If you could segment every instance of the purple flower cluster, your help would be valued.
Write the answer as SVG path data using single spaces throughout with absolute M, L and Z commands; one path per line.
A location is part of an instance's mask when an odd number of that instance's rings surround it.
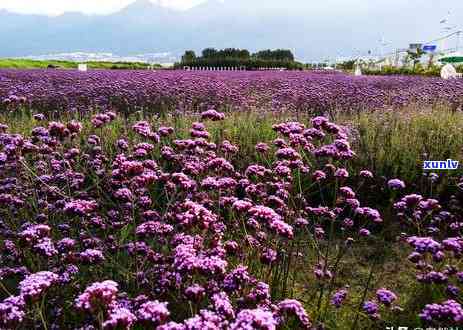
M 420 314 L 420 317 L 425 320 L 431 322 L 448 322 L 451 324 L 463 324 L 463 308 L 460 303 L 459 303 L 454 300 L 448 300 L 440 304 L 427 304 Z
M 107 280 L 102 282 L 96 282 L 86 288 L 84 292 L 78 296 L 75 302 L 75 306 L 80 309 L 88 311 L 95 311 L 101 308 L 106 310 L 112 307 L 116 301 L 118 290 L 118 285 L 115 281 Z
M 337 308 L 340 308 L 343 303 L 347 297 L 348 293 L 348 290 L 345 289 L 341 289 L 334 293 L 332 297 L 330 303 Z
M 42 272 L 35 273 L 28 276 L 23 280 L 19 284 L 20 294 L 24 299 L 31 300 L 36 300 L 42 296 L 50 287 L 57 283 L 59 278 L 57 274 L 47 271 L 40 271 Z
M 387 289 L 383 288 L 376 290 L 376 292 L 377 298 L 379 302 L 383 303 L 384 305 L 389 306 L 397 299 L 397 296 L 391 291 Z
M 167 303 L 161 303 L 157 301 L 149 301 L 142 304 L 138 310 L 137 313 L 138 320 L 145 323 L 153 325 L 159 325 L 164 323 L 167 319 L 170 314 L 169 310 L 167 308 Z
M 390 189 L 397 190 L 404 189 L 405 187 L 405 183 L 402 181 L 398 179 L 392 179 L 388 181 L 388 185 Z
M 23 320 L 26 314 L 24 310 L 25 303 L 22 297 L 12 297 L 7 298 L 0 303 L 0 327 L 6 329 L 10 328 L 14 328 L 20 324 Z
M 302 326 L 304 328 L 308 328 L 312 325 L 307 314 L 300 302 L 295 300 L 290 299 L 286 299 L 286 300 L 281 301 L 277 306 L 279 310 L 279 314 L 282 315 L 294 315 L 298 320 Z
M 204 121 L 204 119 L 209 119 L 213 121 L 219 121 L 224 119 L 226 114 L 218 112 L 217 111 L 213 109 L 210 109 L 201 113 L 201 117 Z

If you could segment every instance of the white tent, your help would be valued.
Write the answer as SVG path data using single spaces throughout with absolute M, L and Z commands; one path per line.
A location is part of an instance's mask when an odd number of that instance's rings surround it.
M 458 73 L 457 72 L 455 68 L 452 64 L 447 64 L 443 66 L 441 70 L 441 78 L 446 80 L 451 79 L 460 78 L 462 75 Z

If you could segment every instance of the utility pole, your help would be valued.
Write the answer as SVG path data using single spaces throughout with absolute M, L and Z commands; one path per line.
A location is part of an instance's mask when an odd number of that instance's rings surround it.
M 460 36 L 462 31 L 460 30 L 458 31 L 457 32 L 457 39 L 456 50 L 458 53 L 460 46 Z
M 395 54 L 395 61 L 394 65 L 396 68 L 399 67 L 399 60 L 400 56 L 399 49 L 396 49 Z
M 385 53 L 385 47 L 389 45 L 389 42 L 386 41 L 384 37 L 385 36 L 382 36 L 380 42 L 380 71 L 382 68 L 383 59 L 386 64 L 387 64 Z

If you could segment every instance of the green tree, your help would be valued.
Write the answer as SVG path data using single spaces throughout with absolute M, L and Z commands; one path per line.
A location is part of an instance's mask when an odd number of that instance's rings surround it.
M 416 51 L 407 50 L 407 55 L 408 53 L 407 57 L 412 61 L 413 61 L 413 67 L 415 70 L 416 65 L 419 63 L 421 58 L 425 53 L 421 48 L 417 48 Z
M 203 58 L 207 58 L 211 59 L 212 58 L 216 58 L 218 55 L 218 51 L 214 48 L 207 48 L 202 51 L 202 56 Z
M 196 55 L 194 51 L 192 50 L 187 50 L 182 57 L 182 62 L 185 63 L 189 63 L 193 62 L 196 58 Z

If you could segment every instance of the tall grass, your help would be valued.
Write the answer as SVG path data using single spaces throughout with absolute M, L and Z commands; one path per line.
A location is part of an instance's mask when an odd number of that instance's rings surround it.
M 366 168 L 370 169 L 379 176 L 388 178 L 399 177 L 412 184 L 418 185 L 424 174 L 423 160 L 443 160 L 450 159 L 462 161 L 463 133 L 463 112 L 451 110 L 443 105 L 427 109 L 417 109 L 412 107 L 401 110 L 385 112 L 365 112 L 354 114 L 334 113 L 331 119 L 347 127 L 351 136 L 351 143 L 357 155 L 350 165 L 353 172 Z M 224 121 L 212 123 L 209 127 L 212 142 L 226 139 L 240 146 L 239 154 L 243 164 L 248 163 L 258 157 L 254 151 L 257 143 L 270 140 L 278 135 L 271 129 L 273 124 L 287 121 L 298 120 L 307 123 L 311 116 L 293 113 L 249 112 L 230 112 Z M 108 144 L 114 144 L 119 137 L 127 135 L 127 127 L 139 120 L 146 119 L 156 126 L 164 125 L 174 127 L 178 139 L 188 137 L 191 124 L 199 119 L 196 115 L 170 115 L 160 118 L 138 112 L 125 119 L 120 118 L 108 127 L 106 138 Z M 25 111 L 0 114 L 0 122 L 6 123 L 14 133 L 29 134 L 30 130 L 39 123 L 32 119 L 32 113 Z M 63 115 L 60 116 L 62 121 L 73 119 L 81 120 L 85 126 L 91 127 L 90 116 Z M 442 171 L 436 173 L 444 180 L 462 174 L 461 168 L 456 171 Z
M 353 118 L 339 115 L 338 120 L 346 123 L 354 129 L 354 144 L 358 153 L 358 162 L 367 166 L 373 170 L 381 173 L 409 178 L 416 177 L 421 171 L 423 160 L 438 160 L 450 158 L 459 159 L 461 155 L 461 149 L 463 145 L 463 113 L 451 111 L 446 108 L 437 107 L 429 109 L 421 110 L 410 108 L 399 111 L 364 113 L 359 114 Z

